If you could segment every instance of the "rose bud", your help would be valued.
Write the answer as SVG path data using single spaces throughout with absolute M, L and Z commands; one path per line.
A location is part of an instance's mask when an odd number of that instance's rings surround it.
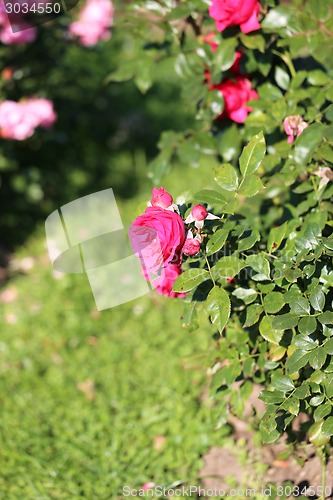
M 190 256 L 194 255 L 198 253 L 200 249 L 200 242 L 198 239 L 194 238 L 188 238 L 185 242 L 184 247 L 183 245 L 182 251 L 185 255 Z
M 151 204 L 154 208 L 154 206 L 158 206 L 165 209 L 171 206 L 173 202 L 173 197 L 163 188 L 157 189 L 159 188 L 154 187 L 152 191 L 152 197 Z
M 191 213 L 195 221 L 201 221 L 203 220 L 207 217 L 208 213 L 206 209 L 203 205 L 199 204 L 196 204 L 192 209 Z

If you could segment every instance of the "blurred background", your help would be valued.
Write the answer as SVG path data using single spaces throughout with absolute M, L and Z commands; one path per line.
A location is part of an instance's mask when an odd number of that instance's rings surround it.
M 113 188 L 124 223 L 128 226 L 149 200 L 152 185 L 147 176 L 147 164 L 156 154 L 160 133 L 169 128 L 182 130 L 193 123 L 193 115 L 182 104 L 176 75 L 167 60 L 159 69 L 156 85 L 143 95 L 132 82 L 110 83 L 107 76 L 121 65 L 123 58 L 135 57 L 135 48 L 126 32 L 117 28 L 117 17 L 125 16 L 121 2 L 115 2 L 115 21 L 111 40 L 85 48 L 66 35 L 66 27 L 84 3 L 80 2 L 70 14 L 39 27 L 35 43 L 19 45 L 1 45 L 1 98 L 17 101 L 25 97 L 42 97 L 52 100 L 58 119 L 50 130 L 38 129 L 31 138 L 21 141 L 2 139 L 0 157 L 0 252 L 0 304 L 2 319 L 0 346 L 0 497 L 8 499 L 27 499 L 121 498 L 124 484 L 137 488 L 149 481 L 164 485 L 175 483 L 196 484 L 203 454 L 214 444 L 218 445 L 229 432 L 226 428 L 215 429 L 216 419 L 204 393 L 207 389 L 206 368 L 209 364 L 206 352 L 212 337 L 208 321 L 191 334 L 181 327 L 182 301 L 152 295 L 101 313 L 97 310 L 85 275 L 62 275 L 53 271 L 46 250 L 44 219 L 61 205 L 102 189 Z M 196 190 L 207 180 L 207 171 L 181 165 L 162 184 L 176 197 L 187 189 Z

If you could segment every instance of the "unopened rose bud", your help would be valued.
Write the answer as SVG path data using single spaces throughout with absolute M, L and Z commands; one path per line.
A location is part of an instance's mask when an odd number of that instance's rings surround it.
M 204 220 L 207 216 L 208 213 L 206 209 L 203 205 L 199 204 L 196 204 L 192 209 L 191 213 L 193 217 L 196 221 L 200 221 Z
M 194 255 L 198 253 L 200 249 L 200 243 L 197 239 L 193 238 L 187 238 L 184 245 L 182 249 L 182 251 L 185 255 L 190 256 Z
M 158 206 L 165 209 L 169 207 L 173 202 L 173 198 L 165 189 L 161 187 L 160 189 L 156 188 L 153 188 L 152 192 L 152 196 L 151 205 L 154 206 Z

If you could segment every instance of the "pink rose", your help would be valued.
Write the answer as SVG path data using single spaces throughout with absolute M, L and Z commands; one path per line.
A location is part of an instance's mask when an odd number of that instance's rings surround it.
M 148 207 L 143 215 L 137 217 L 129 229 L 129 236 L 134 253 L 141 258 L 144 269 L 156 275 L 161 268 L 170 263 L 180 266 L 181 260 L 181 250 L 185 240 L 185 228 L 184 223 L 180 216 L 175 212 L 158 207 Z
M 111 0 L 88 0 L 79 15 L 79 19 L 70 25 L 69 28 L 70 33 L 78 37 L 80 42 L 84 46 L 91 46 L 96 44 L 101 40 L 108 40 L 111 35 L 110 28 L 113 24 L 114 8 Z
M 198 253 L 200 249 L 200 242 L 198 239 L 191 237 L 193 238 L 187 238 L 184 245 L 182 249 L 182 251 L 185 255 L 190 256 L 194 255 Z
M 0 125 L 1 137 L 9 139 L 24 140 L 32 136 L 34 132 L 35 126 L 34 120 L 29 115 L 26 111 L 25 106 L 21 103 L 8 100 L 0 103 Z
M 249 106 L 247 106 L 247 102 L 252 99 L 258 99 L 258 95 L 256 91 L 252 89 L 250 80 L 244 77 L 237 76 L 234 81 L 230 79 L 227 79 L 217 85 L 210 87 L 221 92 L 224 98 L 225 106 L 223 113 L 216 119 L 221 119 L 227 117 L 238 123 L 243 123 L 247 117 L 248 113 L 253 109 Z
M 199 204 L 197 204 L 192 208 L 191 213 L 192 215 L 194 220 L 199 221 L 201 221 L 205 219 L 208 213 L 206 209 L 203 205 Z
M 152 196 L 151 205 L 154 206 L 158 206 L 165 209 L 169 207 L 173 204 L 173 199 L 171 195 L 163 188 L 157 189 L 159 188 L 154 187 L 152 191 Z
M 304 123 L 302 116 L 298 115 L 294 116 L 289 116 L 285 118 L 283 123 L 285 132 L 288 136 L 287 142 L 291 144 L 294 140 L 294 138 L 299 136 L 308 126 L 308 125 L 305 121 Z
M 157 285 L 156 290 L 159 294 L 169 297 L 176 297 L 183 298 L 187 293 L 181 293 L 173 292 L 172 289 L 174 283 L 178 277 L 182 272 L 180 266 L 172 264 L 168 264 L 164 269 L 164 275 L 163 279 L 161 279 L 159 284 Z
M 244 33 L 248 33 L 260 29 L 260 25 L 257 18 L 260 10 L 260 3 L 256 0 L 213 0 L 209 8 L 209 14 L 215 21 L 217 30 L 221 32 L 226 28 L 232 26 L 240 26 L 241 31 Z
M 8 22 L 4 24 L 0 30 L 0 40 L 3 44 L 10 45 L 18 45 L 32 42 L 36 39 L 37 35 L 37 29 L 25 21 L 17 20 L 13 28 L 17 31 L 13 32 L 11 24 Z
M 57 118 L 57 116 L 54 110 L 52 101 L 42 98 L 30 98 L 25 103 L 26 112 L 31 114 L 31 119 L 35 121 L 35 126 L 40 126 L 45 128 L 49 128 L 53 125 Z

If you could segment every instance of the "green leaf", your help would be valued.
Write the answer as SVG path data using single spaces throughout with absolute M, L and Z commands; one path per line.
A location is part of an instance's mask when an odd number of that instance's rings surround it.
M 296 315 L 291 313 L 287 313 L 287 314 L 278 315 L 273 318 L 272 323 L 273 328 L 277 330 L 285 330 L 294 328 L 297 324 L 299 320 L 299 316 Z
M 254 136 L 243 150 L 239 160 L 240 170 L 244 177 L 254 172 L 258 169 L 262 162 L 266 152 L 266 145 L 264 136 L 262 131 L 260 133 Z
M 311 398 L 309 402 L 311 406 L 318 406 L 324 401 L 325 397 L 324 393 L 319 395 L 317 395 Z
M 228 293 L 222 288 L 215 286 L 209 293 L 207 299 L 205 307 L 210 318 L 212 322 L 217 328 L 221 334 L 230 316 L 230 301 Z
M 329 338 L 325 343 L 323 346 L 324 350 L 327 354 L 333 355 L 333 338 Z
M 322 290 L 320 286 L 316 286 L 312 291 L 309 297 L 310 303 L 313 308 L 317 311 L 322 311 L 325 305 L 325 295 Z
M 258 230 L 257 229 L 253 229 L 251 235 L 245 238 L 238 240 L 238 251 L 243 251 L 247 250 L 251 248 L 255 245 L 256 242 L 260 240 L 260 234 Z
M 233 124 L 223 131 L 223 133 L 221 134 L 218 146 L 218 150 L 224 161 L 230 162 L 234 158 L 239 154 L 241 143 L 241 138 L 238 130 L 235 124 Z
M 186 292 L 191 290 L 195 288 L 199 285 L 206 280 L 211 279 L 209 272 L 203 269 L 192 268 L 185 271 L 178 277 L 173 286 L 173 292 Z
M 276 66 L 275 71 L 275 80 L 279 87 L 285 90 L 289 89 L 290 81 L 290 77 L 288 72 L 284 69 L 278 66 Z
M 247 35 L 241 32 L 240 39 L 244 46 L 250 49 L 257 49 L 261 52 L 263 53 L 265 49 L 265 40 L 263 36 L 261 35 L 255 34 Z
M 325 325 L 328 324 L 333 324 L 333 312 L 331 311 L 326 311 L 318 316 L 318 320 L 321 321 L 319 322 Z
M 270 30 L 274 30 L 278 29 L 285 28 L 289 25 L 289 21 L 291 14 L 290 10 L 285 7 L 279 7 L 270 10 L 261 23 L 261 27 L 265 30 L 265 29 Z
M 229 255 L 231 256 L 226 256 L 221 258 L 214 267 L 214 272 L 220 277 L 228 278 L 229 277 L 233 277 L 239 274 L 240 271 L 247 266 L 247 262 L 233 255 Z
M 262 305 L 258 304 L 253 304 L 246 308 L 246 319 L 243 328 L 246 328 L 251 326 L 256 323 L 259 319 L 259 318 L 263 311 L 263 309 Z
M 269 262 L 261 252 L 260 254 L 256 254 L 248 256 L 246 260 L 246 265 L 250 266 L 253 270 L 257 272 L 258 274 L 252 276 L 252 279 L 256 281 L 270 280 L 270 266 Z
M 290 373 L 295 373 L 307 364 L 309 359 L 310 354 L 309 352 L 305 352 L 302 350 L 298 349 L 287 359 L 286 364 L 286 368 L 289 372 Z
M 266 313 L 273 314 L 279 311 L 285 305 L 284 296 L 281 292 L 271 292 L 264 297 L 264 308 L 266 312 Z
M 330 436 L 332 436 L 333 434 L 333 417 L 331 416 L 324 421 L 322 428 L 322 432 Z
M 263 401 L 267 404 L 271 404 L 280 403 L 285 399 L 285 393 L 284 391 L 276 390 L 273 391 L 269 390 L 262 390 L 259 396 L 259 399 Z
M 330 438 L 330 434 L 325 432 L 324 428 L 323 430 L 323 425 L 325 421 L 322 419 L 314 423 L 310 428 L 308 432 L 309 436 L 309 439 L 312 444 L 317 447 L 321 447 L 325 445 L 329 442 Z
M 324 346 L 320 346 L 310 352 L 309 357 L 309 364 L 316 370 L 317 370 L 321 369 L 326 360 L 327 355 L 323 347 Z
M 234 296 L 241 300 L 246 304 L 250 304 L 252 302 L 256 299 L 258 294 L 254 289 L 240 287 L 235 289 L 232 293 Z
M 224 245 L 229 233 L 229 230 L 223 228 L 216 231 L 213 236 L 211 236 L 207 243 L 206 249 L 207 255 L 208 256 L 209 256 L 219 251 L 223 246 Z
M 237 39 L 232 37 L 233 38 L 226 39 L 220 44 L 214 55 L 214 65 L 213 76 L 215 72 L 218 74 L 222 71 L 226 71 L 231 67 L 235 60 L 235 51 L 237 44 Z
M 205 189 L 198 192 L 194 195 L 194 198 L 199 201 L 213 205 L 224 205 L 226 204 L 228 200 L 220 192 L 213 190 L 207 190 Z
M 298 347 L 303 350 L 308 351 L 315 349 L 318 345 L 318 340 L 313 340 L 312 338 L 307 335 L 302 334 L 300 335 L 296 335 L 294 338 L 294 344 Z
M 330 414 L 332 409 L 332 405 L 329 403 L 323 403 L 325 404 L 321 404 L 314 412 L 314 420 L 317 421 L 321 419 Z
M 260 191 L 264 188 L 264 186 L 260 178 L 256 175 L 248 175 L 244 180 L 239 189 L 239 194 L 243 196 L 249 197 L 253 197 L 254 196 Z
M 287 228 L 287 222 L 285 222 L 285 223 L 277 227 L 272 228 L 269 234 L 267 247 L 269 252 L 272 253 L 277 250 L 280 246 L 282 242 L 285 237 Z
M 186 305 L 184 313 L 182 317 L 182 327 L 190 330 L 191 331 L 195 330 L 198 326 L 197 309 L 197 303 L 198 302 L 194 301 Z
M 295 313 L 296 314 L 303 315 L 307 314 L 307 316 L 310 312 L 310 306 L 308 301 L 305 297 L 301 296 L 296 300 L 291 300 L 289 303 L 291 311 Z
M 298 324 L 298 328 L 301 334 L 309 334 L 313 333 L 316 329 L 317 325 L 316 319 L 311 316 L 307 316 L 302 318 L 301 319 Z
M 313 124 L 306 128 L 302 133 L 297 139 L 295 144 L 294 157 L 296 164 L 301 165 L 305 165 L 311 158 L 317 146 L 322 142 L 323 136 L 323 124 Z
M 264 339 L 274 344 L 278 345 L 281 340 L 283 335 L 283 331 L 274 329 L 272 325 L 272 316 L 264 316 L 259 326 L 259 329 L 260 333 Z
M 292 397 L 288 399 L 283 403 L 283 408 L 287 411 L 293 415 L 297 416 L 299 412 L 300 407 L 300 403 L 299 399 L 295 398 L 296 397 Z
M 236 171 L 234 167 L 228 163 L 226 163 L 219 167 L 215 170 L 215 175 L 214 179 L 220 187 L 228 191 L 235 191 L 238 187 L 238 177 Z
M 289 377 L 280 375 L 281 376 L 272 376 L 272 380 L 271 382 L 272 386 L 278 390 L 282 391 L 285 393 L 290 391 L 294 389 L 294 384 L 292 380 Z

